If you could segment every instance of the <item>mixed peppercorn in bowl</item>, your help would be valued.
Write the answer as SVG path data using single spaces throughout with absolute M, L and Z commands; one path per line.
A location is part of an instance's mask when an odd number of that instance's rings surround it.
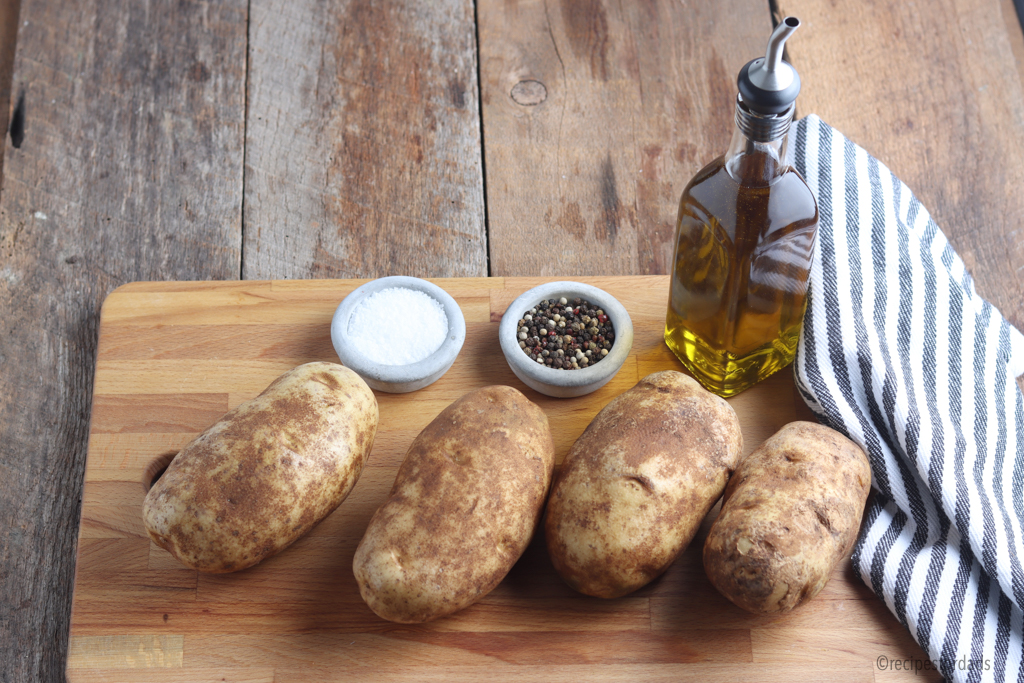
M 507 362 L 517 377 L 534 390 L 550 396 L 563 397 L 580 396 L 596 390 L 608 382 L 620 369 L 632 346 L 633 328 L 628 313 L 616 299 L 599 288 L 579 282 L 562 281 L 543 284 L 524 293 L 507 308 L 499 327 L 499 340 Z

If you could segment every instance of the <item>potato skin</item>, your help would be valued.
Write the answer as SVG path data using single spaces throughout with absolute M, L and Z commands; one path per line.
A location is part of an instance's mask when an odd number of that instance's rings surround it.
M 872 478 L 867 456 L 855 443 L 828 427 L 808 422 L 794 422 L 783 427 L 742 462 L 726 489 L 721 513 L 711 527 L 702 553 L 705 570 L 713 585 L 734 604 L 755 614 L 789 611 L 814 597 L 824 587 L 836 566 L 850 551 L 856 539 Z
M 599 413 L 571 448 L 554 486 L 546 510 L 545 528 L 548 551 L 557 571 L 570 587 L 589 595 L 606 598 L 619 597 L 640 588 L 663 573 L 691 541 L 704 518 L 720 496 L 742 453 L 742 435 L 735 412 L 726 401 L 708 392 L 689 376 L 669 370 L 644 377 L 638 384 L 612 401 Z
M 150 538 L 188 567 L 210 574 L 243 570 L 283 550 L 314 527 L 344 500 L 357 480 L 374 441 L 378 420 L 377 400 L 363 380 L 352 370 L 334 363 L 315 362 L 299 366 L 283 374 L 256 397 L 236 407 L 181 450 L 148 493 L 143 504 L 143 519 Z
M 422 623 L 454 613 L 481 599 L 501 581 L 526 548 L 539 522 L 554 469 L 553 441 L 545 413 L 514 388 L 503 386 L 489 386 L 470 392 L 443 410 L 414 440 L 399 471 L 387 501 L 374 514 L 354 556 L 353 569 L 363 600 L 379 617 L 398 623 Z

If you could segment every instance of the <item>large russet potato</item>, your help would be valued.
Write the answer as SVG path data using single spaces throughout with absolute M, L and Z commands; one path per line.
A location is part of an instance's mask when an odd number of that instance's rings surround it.
M 378 421 L 378 406 L 372 391 L 356 373 L 335 363 L 317 362 L 300 365 L 279 377 L 260 395 L 236 407 L 180 451 L 148 493 L 143 504 L 143 519 L 150 538 L 188 567 L 211 574 L 238 571 L 280 552 L 314 527 L 343 501 L 357 481 L 374 440 Z
M 547 504 L 545 527 L 548 550 L 557 572 L 572 588 L 592 596 L 614 598 L 634 591 L 662 574 L 691 541 L 705 516 L 721 495 L 742 453 L 742 436 L 736 414 L 726 401 L 708 392 L 689 376 L 671 370 L 645 376 L 638 384 L 612 401 L 598 414 L 570 450 Z
M 712 584 L 735 605 L 755 614 L 789 611 L 817 595 L 855 542 L 870 486 L 871 472 L 866 454 L 855 443 L 828 427 L 808 422 L 793 422 L 782 428 L 742 462 L 725 491 L 721 513 L 712 525 L 702 553 L 705 570 Z
M 399 623 L 421 623 L 454 613 L 481 599 L 501 581 L 526 548 L 539 522 L 554 467 L 554 446 L 547 418 L 541 409 L 512 387 L 490 386 L 470 392 L 443 410 L 412 442 L 387 500 L 374 514 L 354 556 L 353 569 L 363 600 L 379 617 Z

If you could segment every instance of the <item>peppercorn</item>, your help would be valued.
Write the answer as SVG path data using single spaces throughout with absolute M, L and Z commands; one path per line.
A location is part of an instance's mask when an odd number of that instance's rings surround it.
M 582 298 L 574 298 L 571 303 L 566 297 L 542 301 L 521 316 L 517 326 L 517 335 L 521 348 L 532 360 L 556 369 L 570 370 L 588 366 L 606 357 L 614 339 L 613 324 L 604 311 Z

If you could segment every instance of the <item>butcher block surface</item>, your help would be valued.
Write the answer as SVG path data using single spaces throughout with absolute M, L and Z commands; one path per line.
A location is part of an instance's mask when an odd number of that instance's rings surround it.
M 339 302 L 364 280 L 337 280 L 132 283 L 111 293 L 103 305 L 79 537 L 67 674 L 70 681 L 178 682 L 389 681 L 813 681 L 936 680 L 919 647 L 844 561 L 819 597 L 788 616 L 749 616 L 719 595 L 705 577 L 699 555 L 708 524 L 663 577 L 630 596 L 607 601 L 575 593 L 556 576 L 539 536 L 497 589 L 476 604 L 453 616 L 419 626 L 393 624 L 376 617 L 361 600 L 351 569 L 353 553 L 374 511 L 385 499 L 407 449 L 418 432 L 452 401 L 470 390 L 494 383 L 517 387 L 546 411 L 553 431 L 558 463 L 599 410 L 650 372 L 683 368 L 661 341 L 669 280 L 666 276 L 573 278 L 607 290 L 624 304 L 636 328 L 632 353 L 616 377 L 598 392 L 575 399 L 551 399 L 526 388 L 509 370 L 497 342 L 498 323 L 507 305 L 528 288 L 557 278 L 434 279 L 459 302 L 467 322 L 466 344 L 451 370 L 432 386 L 407 395 L 377 393 L 381 419 L 371 456 L 349 498 L 315 529 L 284 552 L 247 571 L 209 576 L 185 568 L 146 537 L 140 511 L 149 482 L 174 453 L 235 405 L 258 394 L 277 376 L 302 362 L 337 361 L 330 339 L 330 320 Z M 797 395 L 789 368 L 729 401 L 740 417 L 747 453 L 788 421 L 813 418 Z M 415 329 L 388 332 L 415 335 Z

